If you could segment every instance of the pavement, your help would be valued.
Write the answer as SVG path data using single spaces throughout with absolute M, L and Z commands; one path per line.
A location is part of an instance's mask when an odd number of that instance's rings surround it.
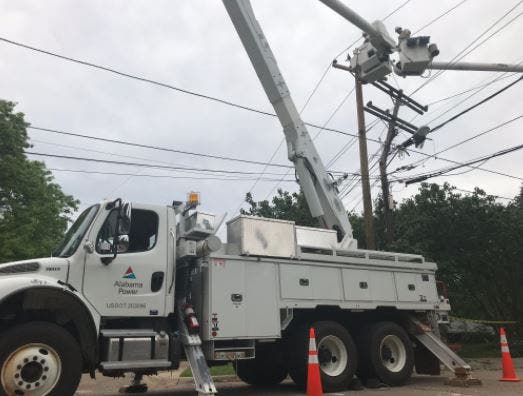
M 407 385 L 395 388 L 365 389 L 358 391 L 350 391 L 334 393 L 326 393 L 325 395 L 337 396 L 358 394 L 364 396 L 406 396 L 423 394 L 423 396 L 481 396 L 494 395 L 498 396 L 523 395 L 523 382 L 500 382 L 501 373 L 499 363 L 496 359 L 471 361 L 473 367 L 480 368 L 474 371 L 474 376 L 482 380 L 484 385 L 465 388 L 448 386 L 444 384 L 447 377 L 450 377 L 450 372 L 445 372 L 440 376 L 422 376 L 414 375 Z M 220 396 L 265 395 L 290 395 L 305 395 L 297 389 L 291 381 L 287 380 L 278 386 L 270 389 L 256 389 L 242 382 L 231 376 L 217 377 L 215 381 Z M 181 369 L 171 373 L 164 373 L 144 379 L 150 388 L 146 395 L 159 396 L 196 396 L 191 378 L 180 378 Z M 120 387 L 129 384 L 129 379 L 121 378 L 115 379 L 97 376 L 97 380 L 91 380 L 88 376 L 84 376 L 76 396 L 122 396 L 119 392 Z M 513 359 L 519 376 L 523 378 L 523 359 Z

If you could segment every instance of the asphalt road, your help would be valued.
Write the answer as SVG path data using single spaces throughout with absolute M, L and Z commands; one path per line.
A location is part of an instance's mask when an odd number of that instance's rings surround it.
M 406 386 L 395 388 L 367 389 L 359 391 L 350 391 L 326 394 L 327 395 L 349 395 L 360 394 L 364 396 L 408 396 L 412 395 L 435 396 L 460 396 L 493 395 L 498 396 L 523 395 L 523 382 L 515 383 L 499 382 L 500 371 L 482 371 L 474 371 L 475 376 L 483 381 L 483 386 L 464 388 L 444 385 L 446 377 L 414 376 Z M 196 396 L 192 383 L 185 379 L 180 379 L 175 375 L 165 373 L 158 376 L 146 378 L 150 390 L 146 395 L 163 396 Z M 291 381 L 286 380 L 276 388 L 259 390 L 237 381 L 217 382 L 217 386 L 220 396 L 263 395 L 303 395 L 304 393 L 297 390 Z M 118 391 L 121 386 L 126 385 L 129 381 L 122 379 L 114 380 L 110 378 L 101 377 L 94 381 L 85 376 L 77 393 L 78 396 L 122 396 Z

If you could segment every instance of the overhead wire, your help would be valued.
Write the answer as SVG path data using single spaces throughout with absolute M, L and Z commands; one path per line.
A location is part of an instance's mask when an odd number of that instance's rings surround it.
M 444 12 L 433 19 L 426 24 L 416 30 L 412 35 L 415 35 L 430 26 L 462 5 L 469 0 L 463 0 L 458 3 L 445 11 Z
M 431 129 L 431 133 L 432 133 L 440 129 L 459 118 L 467 113 L 472 110 L 486 103 L 494 98 L 498 95 L 507 90 L 511 87 L 523 80 L 523 75 L 521 77 L 514 81 L 508 84 L 504 87 L 471 106 L 462 111 L 439 124 Z M 428 122 L 429 124 L 435 120 L 440 117 L 438 117 Z
M 474 86 L 458 92 L 449 96 L 444 97 L 428 103 L 427 106 L 431 106 L 457 97 L 476 90 L 487 87 L 496 83 L 497 82 L 505 80 L 514 76 L 521 74 L 516 72 L 515 73 L 511 73 L 507 75 L 504 75 L 499 78 L 494 79 L 494 80 L 484 84 Z M 493 73 L 498 74 L 497 71 Z
M 476 163 L 485 162 L 491 159 L 509 154 L 510 153 L 523 149 L 523 144 L 515 146 L 504 149 L 491 154 L 480 157 L 457 165 L 426 173 L 407 177 L 402 179 L 398 179 L 395 181 L 405 181 L 406 184 L 409 184 L 426 180 L 435 177 L 444 175 L 454 170 L 462 168 L 467 166 L 470 167 Z
M 149 174 L 131 173 L 110 172 L 89 170 L 77 169 L 49 168 L 49 170 L 63 172 L 94 174 L 105 175 L 128 176 L 138 177 L 157 178 L 182 179 L 197 180 L 209 180 L 232 181 L 251 181 L 256 179 L 252 177 L 208 177 L 186 176 L 160 175 L 157 174 L 153 175 Z M 262 178 L 261 181 L 265 181 L 272 182 L 280 179 L 272 178 Z M 283 182 L 294 182 L 294 179 L 287 179 Z
M 259 175 L 259 172 L 246 171 L 242 170 L 217 169 L 209 168 L 203 168 L 173 165 L 166 165 L 120 161 L 111 160 L 95 158 L 62 155 L 58 154 L 44 153 L 32 151 L 24 151 L 24 154 L 54 158 L 73 160 L 119 165 L 123 165 L 158 169 L 177 170 L 187 170 L 213 173 L 236 174 Z M 272 175 L 281 176 L 283 173 L 266 173 Z
M 457 143 L 451 145 L 431 155 L 436 157 L 440 154 L 448 151 L 478 138 L 492 132 L 498 130 L 503 127 L 523 118 L 523 114 L 512 118 L 508 120 L 498 124 L 484 131 L 478 133 Z M 420 163 L 425 161 L 425 158 L 404 166 L 407 168 L 415 167 L 419 165 Z

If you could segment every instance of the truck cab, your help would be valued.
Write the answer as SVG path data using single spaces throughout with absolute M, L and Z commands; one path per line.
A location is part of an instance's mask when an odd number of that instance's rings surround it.
M 0 264 L 0 326 L 3 333 L 0 357 L 2 367 L 1 378 L 5 394 L 17 394 L 43 395 L 58 388 L 60 395 L 73 394 L 82 372 L 90 372 L 92 376 L 98 367 L 103 373 L 113 375 L 128 371 L 146 373 L 157 369 L 177 367 L 179 355 L 175 338 L 176 320 L 174 316 L 176 224 L 173 206 L 137 204 L 131 205 L 119 199 L 115 201 L 103 201 L 85 209 L 71 226 L 52 257 Z

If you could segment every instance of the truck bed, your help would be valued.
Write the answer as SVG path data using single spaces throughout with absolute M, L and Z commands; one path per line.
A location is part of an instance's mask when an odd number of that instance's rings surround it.
M 202 320 L 202 339 L 206 341 L 241 338 L 250 339 L 279 338 L 285 325 L 286 312 L 290 309 L 309 309 L 321 306 L 337 306 L 343 309 L 359 311 L 364 310 L 373 310 L 379 307 L 392 307 L 402 310 L 432 311 L 438 309 L 439 302 L 435 280 L 436 264 L 424 261 L 421 256 L 359 250 L 320 250 L 310 247 L 299 246 L 297 257 L 292 258 L 249 256 L 233 254 L 234 246 L 228 245 L 222 252 L 200 260 L 199 265 L 199 274 L 195 277 L 192 289 L 192 296 Z

